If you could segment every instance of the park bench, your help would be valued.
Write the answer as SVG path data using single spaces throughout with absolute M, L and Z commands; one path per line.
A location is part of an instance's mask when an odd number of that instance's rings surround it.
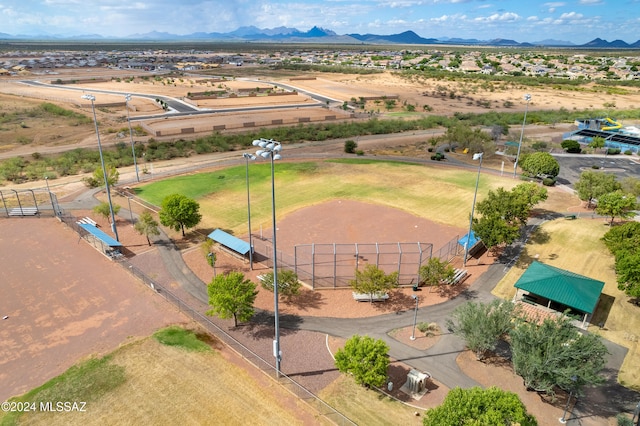
M 16 208 L 12 208 L 9 212 L 9 216 L 34 216 L 38 214 L 39 212 L 37 208 L 35 207 L 18 207 Z
M 353 299 L 359 302 L 364 302 L 362 301 L 371 302 L 386 301 L 389 297 L 388 293 L 383 293 L 383 292 L 368 294 L 370 293 L 362 293 L 352 292 Z
M 451 285 L 455 285 L 462 282 L 467 277 L 468 273 L 468 271 L 463 269 L 455 269 L 454 271 L 454 275 L 449 279 L 445 281 L 445 283 Z

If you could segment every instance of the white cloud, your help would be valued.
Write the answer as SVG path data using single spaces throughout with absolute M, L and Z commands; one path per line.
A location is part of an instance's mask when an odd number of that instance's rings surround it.
M 475 22 L 507 22 L 516 21 L 521 19 L 519 15 L 515 13 L 511 12 L 506 12 L 498 15 L 497 13 L 486 17 L 481 17 L 475 18 Z
M 580 3 L 582 5 L 599 5 L 603 4 L 603 1 L 601 0 L 580 0 L 579 4 Z

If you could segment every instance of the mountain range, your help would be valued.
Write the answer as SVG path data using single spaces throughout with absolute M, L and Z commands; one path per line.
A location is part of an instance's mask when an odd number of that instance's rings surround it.
M 424 38 L 412 31 L 407 31 L 397 34 L 388 35 L 368 34 L 349 34 L 339 35 L 332 31 L 315 26 L 308 31 L 302 32 L 294 28 L 280 27 L 269 29 L 262 29 L 252 26 L 246 26 L 227 33 L 210 32 L 212 33 L 198 32 L 185 35 L 179 35 L 157 31 L 141 34 L 134 34 L 124 37 L 106 37 L 94 34 L 72 36 L 54 35 L 12 35 L 0 32 L 0 40 L 98 40 L 109 41 L 113 40 L 126 41 L 161 41 L 165 42 L 176 41 L 194 41 L 261 42 L 276 42 L 342 44 L 377 44 L 430 45 L 436 44 L 453 45 L 463 45 L 525 47 L 539 46 L 602 49 L 612 48 L 621 49 L 627 49 L 640 48 L 640 39 L 631 45 L 621 40 L 615 40 L 611 42 L 597 38 L 585 44 L 577 45 L 569 41 L 547 39 L 532 43 L 520 42 L 509 39 L 496 39 L 488 40 L 449 38 Z

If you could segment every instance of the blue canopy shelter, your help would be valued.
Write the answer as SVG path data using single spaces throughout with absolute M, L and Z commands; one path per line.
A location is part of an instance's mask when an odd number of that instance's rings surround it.
M 208 235 L 208 239 L 209 238 L 234 252 L 244 256 L 248 254 L 251 248 L 249 243 L 230 234 L 220 229 L 216 229 Z

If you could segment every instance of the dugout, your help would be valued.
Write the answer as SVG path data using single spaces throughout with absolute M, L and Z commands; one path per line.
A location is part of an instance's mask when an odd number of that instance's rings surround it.
M 225 249 L 233 255 L 240 256 L 245 259 L 247 255 L 250 251 L 251 247 L 249 243 L 230 234 L 220 229 L 216 229 L 208 235 L 208 239 L 209 238 L 218 243 Z
M 112 258 L 117 258 L 122 256 L 120 249 L 122 244 L 92 224 L 82 223 L 77 224 L 85 231 L 83 237 L 95 247 L 100 248 L 103 253 Z

